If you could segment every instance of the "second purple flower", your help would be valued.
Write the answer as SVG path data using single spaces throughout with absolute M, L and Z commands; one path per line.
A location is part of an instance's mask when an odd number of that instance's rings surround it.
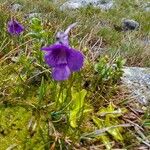
M 17 21 L 13 19 L 12 20 L 8 22 L 7 28 L 8 32 L 12 35 L 19 35 L 24 31 L 24 27 Z

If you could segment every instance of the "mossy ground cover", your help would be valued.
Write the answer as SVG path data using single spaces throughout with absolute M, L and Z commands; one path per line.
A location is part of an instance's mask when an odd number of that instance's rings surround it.
M 128 89 L 120 85 L 120 78 L 122 75 L 122 65 L 150 67 L 150 60 L 149 45 L 144 43 L 145 39 L 149 39 L 149 13 L 144 11 L 142 6 L 145 1 L 128 0 L 126 1 L 116 0 L 116 7 L 108 11 L 102 11 L 90 6 L 78 10 L 70 11 L 67 10 L 63 12 L 59 10 L 59 4 L 55 5 L 52 1 L 46 0 L 40 1 L 36 0 L 31 1 L 19 0 L 14 2 L 23 5 L 23 10 L 14 13 L 10 8 L 14 1 L 8 0 L 0 0 L 0 150 L 11 149 L 25 150 L 72 149 L 111 149 L 115 148 L 130 149 L 137 149 L 139 148 L 148 149 L 149 145 L 150 135 L 149 125 L 150 123 L 148 106 L 142 106 L 129 96 Z M 78 26 L 71 31 L 70 38 L 71 46 L 82 51 L 85 57 L 84 66 L 80 72 L 72 74 L 68 81 L 61 82 L 57 82 L 52 79 L 51 75 L 51 69 L 44 63 L 43 54 L 40 49 L 43 45 L 52 44 L 55 40 L 55 35 L 58 31 L 66 29 L 67 26 L 74 22 L 78 22 Z M 13 37 L 7 31 L 7 23 L 11 17 L 14 17 L 25 26 L 25 32 L 20 37 Z M 123 18 L 134 19 L 140 23 L 140 28 L 135 31 L 120 31 L 121 22 Z M 33 12 L 40 13 L 39 23 L 37 27 L 31 18 L 27 18 L 26 15 Z M 38 32 L 34 35 L 33 31 Z M 114 70 L 114 63 L 116 67 Z

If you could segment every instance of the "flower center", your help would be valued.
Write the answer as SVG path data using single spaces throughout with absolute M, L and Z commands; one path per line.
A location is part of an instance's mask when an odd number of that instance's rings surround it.
M 60 51 L 57 53 L 57 63 L 58 65 L 63 64 L 67 64 L 66 53 L 66 51 L 62 48 L 58 50 Z

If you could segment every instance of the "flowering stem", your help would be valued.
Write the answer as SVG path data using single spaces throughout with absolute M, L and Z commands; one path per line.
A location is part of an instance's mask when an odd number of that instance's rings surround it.
M 60 82 L 60 87 L 59 91 L 58 96 L 56 99 L 56 109 L 59 105 L 59 101 L 61 94 L 63 91 L 63 82 Z
M 74 79 L 73 75 L 72 75 L 69 81 L 69 82 L 66 95 L 65 102 L 67 106 L 68 104 L 69 103 L 70 103 L 72 95 L 71 93 L 71 89 L 73 85 Z

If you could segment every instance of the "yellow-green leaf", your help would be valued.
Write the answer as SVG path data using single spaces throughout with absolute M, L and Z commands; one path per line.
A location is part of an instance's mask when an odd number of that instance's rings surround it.
M 84 113 L 82 112 L 84 112 L 84 107 L 83 109 L 84 104 L 84 100 L 87 93 L 87 91 L 83 89 L 82 91 L 75 93 L 72 94 L 73 106 L 72 110 L 70 112 L 70 118 L 69 116 L 70 125 L 74 128 L 78 127 L 77 126 L 77 121 L 80 116 L 81 116 L 80 112 Z

